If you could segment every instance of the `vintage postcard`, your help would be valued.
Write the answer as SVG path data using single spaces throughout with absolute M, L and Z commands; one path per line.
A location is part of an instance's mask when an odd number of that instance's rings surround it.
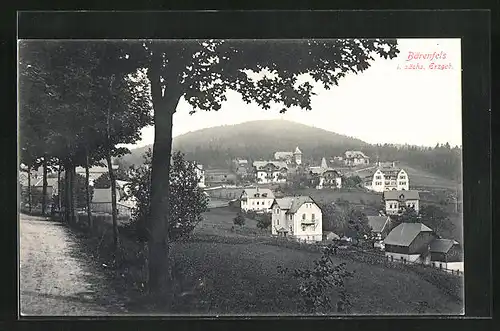
M 464 315 L 464 245 L 462 209 L 462 150 L 461 39 L 377 39 L 216 40 L 22 40 L 18 41 L 19 109 L 20 311 L 22 316 L 177 315 L 201 316 L 400 315 Z

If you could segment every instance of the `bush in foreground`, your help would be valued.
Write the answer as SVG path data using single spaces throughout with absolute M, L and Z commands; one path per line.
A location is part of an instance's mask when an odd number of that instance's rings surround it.
M 335 264 L 331 258 L 337 251 L 335 245 L 329 245 L 323 251 L 322 257 L 314 261 L 315 265 L 314 269 L 295 269 L 291 276 L 299 280 L 299 285 L 296 291 L 302 299 L 301 308 L 305 313 L 314 314 L 326 314 L 332 311 L 333 305 L 330 299 L 330 289 L 338 289 L 339 299 L 336 304 L 336 311 L 340 313 L 344 313 L 348 311 L 351 305 L 345 286 L 345 279 L 353 277 L 353 272 L 347 271 L 346 267 L 346 263 Z M 283 274 L 288 274 L 289 270 L 278 265 L 278 273 Z
M 244 213 L 238 212 L 237 216 L 233 219 L 234 224 L 236 225 L 243 226 L 245 223 L 245 218 L 243 214 Z

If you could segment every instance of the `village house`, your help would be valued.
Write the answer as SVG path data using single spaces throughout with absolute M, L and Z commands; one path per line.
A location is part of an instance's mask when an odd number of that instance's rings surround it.
M 241 202 L 240 207 L 244 211 L 269 212 L 272 204 L 275 198 L 273 193 L 270 189 L 257 187 L 255 188 L 248 188 L 244 189 L 240 197 Z
M 112 214 L 112 192 L 111 188 L 101 188 L 99 189 L 94 189 L 93 192 L 91 204 L 91 210 L 95 213 L 101 213 Z M 135 203 L 133 199 L 129 199 L 125 200 L 121 199 L 124 197 L 126 188 L 126 182 L 122 181 L 117 181 L 116 193 L 117 211 L 119 216 L 130 218 L 132 215 L 132 210 L 135 206 Z
M 431 265 L 437 268 L 443 269 L 464 271 L 463 262 L 462 252 L 460 244 L 456 241 L 451 239 L 443 239 L 435 239 L 430 245 L 430 253 Z
M 437 238 L 437 236 L 432 229 L 421 223 L 401 223 L 390 232 L 384 240 L 385 250 L 385 256 L 391 261 L 395 261 L 419 263 L 430 264 L 430 256 L 429 252 L 432 241 Z
M 37 192 L 41 193 L 43 190 L 43 176 L 36 174 L 32 174 L 32 178 L 30 180 L 30 184 L 32 191 L 32 193 Z M 47 176 L 47 195 L 49 198 L 53 196 L 58 194 L 58 177 L 51 177 Z M 28 173 L 19 173 L 19 181 L 21 189 L 26 191 L 28 187 Z
M 254 161 L 253 165 L 256 176 L 257 183 L 285 183 L 287 178 L 288 172 L 288 167 L 286 163 L 282 161 Z
M 108 168 L 106 167 L 98 166 L 94 166 L 89 168 L 89 182 L 90 186 L 93 186 L 95 180 L 103 175 L 103 174 L 108 173 Z M 84 177 L 86 176 L 86 169 L 83 167 L 76 167 L 75 172 L 76 170 L 76 173 Z M 113 163 L 112 168 L 113 170 L 117 170 L 119 167 L 119 165 Z
M 324 231 L 322 237 L 323 241 L 333 241 L 340 240 L 340 236 L 337 234 L 331 231 L 326 231 L 325 233 Z
M 316 185 L 316 189 L 322 189 L 326 187 L 329 188 L 342 188 L 342 176 L 340 172 L 334 169 L 329 167 L 327 163 L 325 158 L 323 158 L 320 167 L 309 167 L 309 175 L 311 179 L 316 179 L 318 184 Z
M 376 192 L 382 192 L 392 190 L 409 190 L 409 177 L 405 170 L 394 167 L 394 163 L 391 164 L 393 165 L 389 167 L 383 166 L 379 166 L 376 171 L 365 179 L 365 187 Z
M 376 240 L 383 240 L 387 236 L 391 224 L 391 220 L 389 216 L 367 216 L 368 222 L 368 224 L 372 230 L 372 234 L 374 235 Z
M 284 162 L 288 165 L 294 164 L 295 165 L 301 165 L 302 161 L 302 153 L 298 146 L 297 146 L 294 152 L 275 152 L 274 157 L 275 160 Z
M 404 191 L 396 191 L 387 191 L 383 192 L 383 198 L 385 209 L 386 215 L 396 215 L 401 213 L 405 210 L 405 206 L 414 209 L 417 213 L 419 210 L 419 203 L 420 199 L 419 192 L 414 190 Z
M 229 170 L 225 169 L 206 169 L 205 172 L 205 184 L 228 184 L 235 183 L 237 178 L 236 179 L 236 175 Z
M 42 196 L 43 188 L 43 169 L 34 170 L 30 171 L 30 179 L 28 180 L 27 166 L 21 165 L 18 173 L 19 177 L 19 183 L 21 191 L 28 192 L 28 181 L 31 186 L 32 194 L 35 195 Z M 56 173 L 52 173 L 48 170 L 47 179 L 47 196 L 49 199 L 53 196 L 58 194 L 58 179 Z
M 350 166 L 366 165 L 369 164 L 369 157 L 364 154 L 363 152 L 359 151 L 346 151 L 343 158 L 344 162 L 345 165 Z
M 286 197 L 274 200 L 272 204 L 272 236 L 289 237 L 300 241 L 311 242 L 315 242 L 322 241 L 322 211 L 313 199 L 308 196 L 296 196 L 292 197 Z
M 238 175 L 242 177 L 248 175 L 249 171 L 249 164 L 248 160 L 244 159 L 235 159 L 234 161 L 233 159 L 234 172 Z
M 194 162 L 195 167 L 195 171 L 198 178 L 198 187 L 202 188 L 206 187 L 205 180 L 205 172 L 203 168 L 203 165 Z

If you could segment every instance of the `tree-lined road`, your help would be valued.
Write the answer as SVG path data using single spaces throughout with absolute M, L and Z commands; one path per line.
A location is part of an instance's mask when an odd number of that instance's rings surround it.
M 73 315 L 88 316 L 105 315 L 126 313 L 114 292 L 108 287 L 102 271 L 97 270 L 94 262 L 77 246 L 78 240 L 64 225 L 38 217 L 29 216 L 20 214 L 20 311 L 23 316 L 38 316 L 42 315 L 61 316 Z

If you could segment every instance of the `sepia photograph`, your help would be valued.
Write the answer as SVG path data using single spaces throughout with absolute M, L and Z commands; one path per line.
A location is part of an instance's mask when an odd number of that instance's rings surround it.
M 464 254 L 462 177 L 462 47 L 460 39 L 420 38 L 380 39 L 148 39 L 94 40 L 18 39 L 18 112 L 19 312 L 21 316 L 387 316 L 464 315 Z

